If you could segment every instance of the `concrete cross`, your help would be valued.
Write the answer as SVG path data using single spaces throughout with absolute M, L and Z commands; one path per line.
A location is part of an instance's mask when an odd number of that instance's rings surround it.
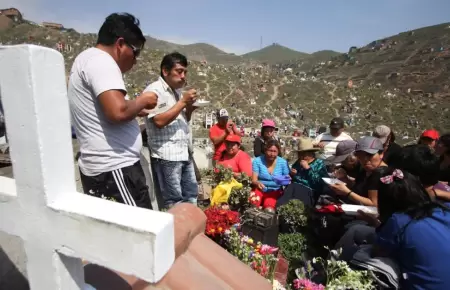
M 32 290 L 68 290 L 84 288 L 84 276 L 81 258 L 113 270 L 133 275 L 152 283 L 161 279 L 173 264 L 175 253 L 173 215 L 129 206 L 77 193 L 75 184 L 68 101 L 66 94 L 64 60 L 61 54 L 52 49 L 30 45 L 0 46 L 0 93 L 4 107 L 15 180 L 0 176 L 0 230 L 23 238 L 27 261 L 27 274 Z

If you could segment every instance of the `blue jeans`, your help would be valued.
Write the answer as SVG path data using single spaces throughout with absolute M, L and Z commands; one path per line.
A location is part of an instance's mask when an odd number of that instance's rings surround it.
M 178 203 L 183 202 L 187 202 L 195 204 L 197 203 L 198 189 L 198 184 L 196 179 L 194 167 L 192 159 L 188 161 L 170 161 L 156 158 L 152 158 L 152 165 L 154 176 L 157 180 L 156 185 L 158 186 L 163 199 L 164 205 L 167 209 Z

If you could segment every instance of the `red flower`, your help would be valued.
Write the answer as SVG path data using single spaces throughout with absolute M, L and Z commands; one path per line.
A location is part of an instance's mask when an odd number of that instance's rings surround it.
M 205 214 L 207 218 L 206 225 L 205 234 L 212 237 L 220 235 L 227 230 L 233 225 L 240 222 L 239 213 L 228 210 L 226 210 L 216 207 L 212 207 L 205 210 Z

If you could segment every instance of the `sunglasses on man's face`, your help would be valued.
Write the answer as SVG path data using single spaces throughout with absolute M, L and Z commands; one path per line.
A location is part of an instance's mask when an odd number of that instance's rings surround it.
M 138 48 L 135 46 L 131 44 L 124 40 L 124 43 L 132 49 L 134 57 L 137 58 L 138 58 L 141 52 L 142 48 Z

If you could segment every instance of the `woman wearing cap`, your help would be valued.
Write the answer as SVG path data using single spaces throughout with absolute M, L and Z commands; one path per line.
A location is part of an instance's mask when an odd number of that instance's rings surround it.
M 431 148 L 434 149 L 439 138 L 439 133 L 438 131 L 433 129 L 428 129 L 430 130 L 425 130 L 421 135 L 418 141 L 418 144 L 422 144 L 427 145 Z
M 395 136 L 393 131 L 389 127 L 384 125 L 381 125 L 376 127 L 372 135 L 373 136 L 378 138 L 382 141 L 384 148 L 384 155 L 383 160 L 391 167 L 395 167 L 399 166 L 399 161 L 401 157 L 402 147 L 395 142 Z
M 262 206 L 267 212 L 275 212 L 277 200 L 283 193 L 282 186 L 275 181 L 274 177 L 289 176 L 290 172 L 288 162 L 284 159 L 278 156 L 280 149 L 279 143 L 275 140 L 269 140 L 265 145 L 264 150 L 264 154 L 254 159 L 252 165 L 253 174 L 252 175 L 252 185 L 255 187 L 251 194 L 250 199 L 253 204 L 258 207 Z
M 244 173 L 251 177 L 252 175 L 252 164 L 251 157 L 245 152 L 240 149 L 241 143 L 241 137 L 237 135 L 228 135 L 225 140 L 226 150 L 222 154 L 222 155 L 217 163 L 224 166 L 232 169 L 235 176 L 239 175 L 240 173 Z
M 355 204 L 359 204 L 367 206 L 376 206 L 378 202 L 378 193 L 379 177 L 382 171 L 387 169 L 387 165 L 383 160 L 384 147 L 380 139 L 372 136 L 368 136 L 359 140 L 355 151 L 355 155 L 359 161 L 363 169 L 357 176 L 354 181 L 345 178 L 342 183 L 330 185 L 331 189 L 338 195 L 343 197 Z
M 298 155 L 298 159 L 292 166 L 290 174 L 293 179 L 293 182 L 305 185 L 312 189 L 316 192 L 321 193 L 322 191 L 323 182 L 322 177 L 328 177 L 328 173 L 325 165 L 323 161 L 316 158 L 316 152 L 321 149 L 313 147 L 312 139 L 303 137 L 299 139 L 298 149 L 296 150 Z
M 264 147 L 266 143 L 270 140 L 277 140 L 275 136 L 275 128 L 276 130 L 275 124 L 273 120 L 266 119 L 262 121 L 261 136 L 256 138 L 254 142 L 254 155 L 255 157 L 259 157 L 260 155 L 264 154 Z M 281 151 L 280 149 L 279 155 L 281 158 Z
M 209 137 L 214 146 L 213 165 L 217 162 L 223 153 L 226 149 L 225 144 L 225 140 L 227 136 L 235 134 L 239 135 L 240 133 L 236 126 L 233 122 L 229 121 L 229 115 L 227 109 L 220 109 L 217 113 L 217 118 L 218 122 L 210 128 Z

